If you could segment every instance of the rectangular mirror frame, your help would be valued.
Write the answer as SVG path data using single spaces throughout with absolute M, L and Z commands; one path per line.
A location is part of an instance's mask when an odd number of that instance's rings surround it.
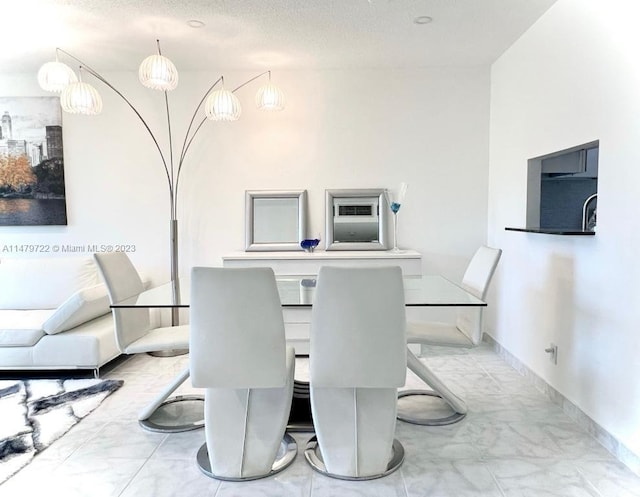
M 307 190 L 284 190 L 270 191 L 267 190 L 263 191 L 245 191 L 245 251 L 286 251 L 303 250 L 300 246 L 300 241 L 304 239 L 306 235 L 306 222 L 307 216 L 306 212 L 307 196 Z M 254 240 L 254 199 L 268 199 L 271 198 L 293 198 L 298 200 L 297 232 L 298 240 L 289 242 L 267 243 L 259 243 Z
M 388 208 L 384 196 L 384 189 L 377 188 L 375 189 L 333 189 L 325 191 L 325 221 L 326 225 L 325 234 L 325 250 L 387 250 L 387 212 Z M 379 209 L 378 222 L 378 241 L 374 242 L 336 242 L 334 239 L 334 214 L 333 207 L 335 198 L 365 198 L 367 197 L 377 197 Z

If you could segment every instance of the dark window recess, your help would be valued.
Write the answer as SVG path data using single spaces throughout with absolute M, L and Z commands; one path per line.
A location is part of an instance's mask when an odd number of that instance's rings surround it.
M 582 212 L 584 201 L 597 191 L 597 179 L 556 180 L 543 178 L 541 182 L 540 228 L 563 229 L 569 228 L 578 229 L 582 228 Z M 591 203 L 587 219 L 588 221 L 596 206 L 596 201 Z
M 540 228 L 557 229 L 585 229 L 592 230 L 595 226 L 597 202 L 597 197 L 587 203 L 585 213 L 585 203 L 592 195 L 597 193 L 597 184 L 599 149 L 597 144 L 588 148 L 583 148 L 558 155 L 541 161 L 540 206 Z M 585 223 L 583 227 L 583 214 Z
M 339 216 L 371 216 L 373 205 L 339 205 Z
M 599 140 L 588 143 L 528 160 L 527 211 L 526 228 L 506 228 L 511 230 L 553 234 L 594 234 L 597 220 L 597 184 L 599 161 Z

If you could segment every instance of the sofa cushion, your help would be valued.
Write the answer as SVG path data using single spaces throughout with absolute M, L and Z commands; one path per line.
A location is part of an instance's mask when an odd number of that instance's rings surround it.
M 108 314 L 90 321 L 64 333 L 53 335 L 45 335 L 35 346 L 33 352 L 33 366 L 60 368 L 65 368 L 70 366 L 84 368 L 93 368 L 101 365 L 119 355 L 115 340 L 112 315 Z
M 63 257 L 55 258 L 0 259 L 0 309 L 55 309 L 68 297 L 83 288 L 96 285 L 101 282 L 96 265 L 91 258 Z
M 44 332 L 51 335 L 69 330 L 81 324 L 110 312 L 110 303 L 106 287 L 103 283 L 94 286 L 82 289 L 72 295 L 60 305 L 43 325 Z
M 0 370 L 35 369 L 59 369 L 96 368 L 101 366 L 119 355 L 115 342 L 113 327 L 113 318 L 109 315 L 104 315 L 66 332 L 58 335 L 44 335 L 40 341 L 34 346 L 14 347 L 0 347 Z
M 37 343 L 45 334 L 43 330 L 43 324 L 51 315 L 55 311 L 51 310 L 0 310 L 0 347 L 12 347 L 31 346 Z

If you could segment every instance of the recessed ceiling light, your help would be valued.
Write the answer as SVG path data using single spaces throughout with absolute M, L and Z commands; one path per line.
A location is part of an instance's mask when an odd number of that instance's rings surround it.
M 419 16 L 414 18 L 413 23 L 421 25 L 431 23 L 433 20 L 433 18 L 428 16 Z
M 205 26 L 205 24 L 203 21 L 193 19 L 195 20 L 188 20 L 187 22 L 188 26 L 192 27 L 193 28 L 201 28 Z

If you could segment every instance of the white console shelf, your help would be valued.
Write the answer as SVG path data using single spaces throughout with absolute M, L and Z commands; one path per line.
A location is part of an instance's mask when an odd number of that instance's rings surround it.
M 238 252 L 226 255 L 222 257 L 224 267 L 272 267 L 276 275 L 314 275 L 318 273 L 320 267 L 325 265 L 355 267 L 399 265 L 405 275 L 418 275 L 422 274 L 421 265 L 421 254 L 414 250 L 405 250 L 398 253 L 387 251 L 316 251 L 309 253 L 301 251 L 281 252 Z
M 309 253 L 300 251 L 282 252 L 238 252 L 226 255 L 222 257 L 224 267 L 271 267 L 276 275 L 317 275 L 321 266 L 363 267 L 396 265 L 401 267 L 403 274 L 409 276 L 422 275 L 422 267 L 421 254 L 414 250 L 404 250 L 398 253 L 387 251 L 316 251 Z M 310 308 L 284 308 L 283 312 L 287 342 L 296 348 L 296 355 L 309 355 L 309 336 L 311 312 Z

